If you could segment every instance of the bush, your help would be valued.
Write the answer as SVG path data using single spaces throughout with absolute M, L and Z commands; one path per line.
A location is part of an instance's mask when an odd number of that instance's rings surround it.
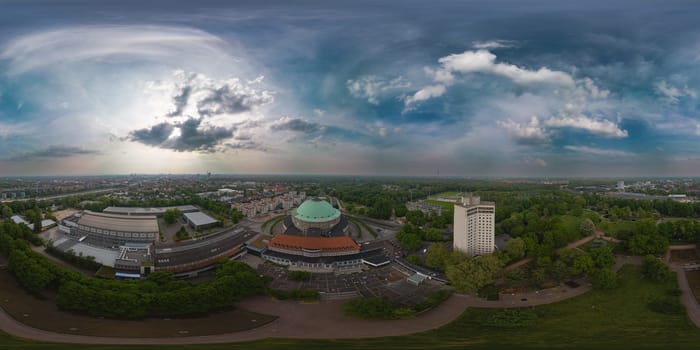
M 673 272 L 669 269 L 667 265 L 660 260 L 651 255 L 647 255 L 644 259 L 642 265 L 642 273 L 644 277 L 652 281 L 659 283 L 663 283 L 673 278 Z
M 682 291 L 680 289 L 676 288 L 672 289 L 667 290 L 666 294 L 669 296 L 678 297 L 682 295 Z
M 352 316 L 365 319 L 402 319 L 414 317 L 416 314 L 427 310 L 436 307 L 449 298 L 452 292 L 449 290 L 440 290 L 429 295 L 426 299 L 411 307 L 400 306 L 394 305 L 388 298 L 365 298 L 348 301 L 344 306 L 344 311 L 346 315 Z
M 685 313 L 685 308 L 680 302 L 679 298 L 675 297 L 666 297 L 657 299 L 647 304 L 647 306 L 651 311 L 663 314 L 670 315 L 680 315 Z
M 342 307 L 346 315 L 366 319 L 393 319 L 396 317 L 394 305 L 386 298 L 362 298 L 349 301 Z
M 280 300 L 292 300 L 311 301 L 315 301 L 319 299 L 320 295 L 317 290 L 309 289 L 282 290 L 279 289 L 269 289 L 268 294 L 273 297 Z
M 413 254 L 406 256 L 406 260 L 410 263 L 415 265 L 419 265 L 421 264 L 421 260 L 420 257 L 414 254 Z
M 429 295 L 426 299 L 419 303 L 413 306 L 412 310 L 413 309 L 415 313 L 419 313 L 427 310 L 436 307 L 448 299 L 453 292 L 449 290 L 439 290 Z
M 487 316 L 481 320 L 480 324 L 487 327 L 504 328 L 517 328 L 533 326 L 536 324 L 538 316 L 535 312 L 529 309 L 519 308 L 515 309 L 503 309 L 495 312 Z
M 602 289 L 606 290 L 613 289 L 617 286 L 617 275 L 612 269 L 608 268 L 602 268 L 594 271 L 592 278 L 592 284 L 594 288 L 598 289 Z
M 311 276 L 312 275 L 308 272 L 304 271 L 290 271 L 288 274 L 288 278 L 289 280 L 298 281 L 306 281 L 310 280 Z
M 485 298 L 488 300 L 499 300 L 499 288 L 497 287 L 493 284 L 488 284 L 490 285 L 485 286 L 479 290 L 477 295 L 481 298 Z

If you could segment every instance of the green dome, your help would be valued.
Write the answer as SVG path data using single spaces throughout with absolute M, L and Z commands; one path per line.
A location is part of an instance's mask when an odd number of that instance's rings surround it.
M 340 216 L 340 211 L 334 208 L 327 202 L 317 198 L 307 200 L 301 204 L 298 208 L 294 210 L 293 215 L 296 219 L 307 222 L 324 222 L 336 219 Z

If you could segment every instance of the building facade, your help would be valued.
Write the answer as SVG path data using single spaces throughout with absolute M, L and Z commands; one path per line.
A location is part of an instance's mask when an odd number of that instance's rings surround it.
M 460 203 L 455 204 L 454 211 L 453 242 L 455 250 L 461 251 L 471 256 L 474 256 L 493 253 L 495 244 L 495 203 L 491 202 L 482 202 L 479 197 L 469 196 L 471 197 L 462 197 Z

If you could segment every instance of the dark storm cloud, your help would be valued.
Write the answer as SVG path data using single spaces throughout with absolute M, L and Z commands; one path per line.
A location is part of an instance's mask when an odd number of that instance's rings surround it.
M 200 128 L 201 119 L 190 118 L 180 125 L 181 136 L 173 139 L 173 142 L 168 144 L 170 148 L 179 151 L 212 151 L 222 140 L 231 138 L 235 128 L 215 127 L 210 127 Z
M 46 148 L 35 150 L 18 155 L 12 156 L 9 160 L 20 161 L 27 161 L 39 159 L 56 158 L 64 158 L 82 155 L 91 155 L 100 154 L 100 152 L 96 150 L 91 150 L 73 146 L 58 145 L 54 145 Z
M 160 145 L 165 142 L 172 133 L 175 128 L 173 124 L 165 122 L 158 124 L 151 127 L 137 130 L 131 132 L 129 139 L 135 141 L 148 145 L 155 146 Z
M 187 105 L 190 96 L 192 91 L 192 86 L 185 86 L 180 92 L 180 93 L 173 98 L 173 102 L 176 109 L 172 112 L 167 115 L 169 116 L 181 116 L 184 109 Z
M 265 91 L 260 92 L 254 91 L 237 84 L 226 84 L 210 90 L 208 95 L 197 103 L 197 108 L 200 115 L 205 116 L 224 114 L 235 114 L 249 111 L 256 107 L 272 101 L 271 95 Z
M 190 118 L 182 123 L 173 123 L 163 122 L 152 127 L 133 131 L 130 135 L 130 140 L 165 149 L 169 149 L 181 152 L 189 152 L 193 151 L 208 152 L 213 152 L 223 141 L 232 137 L 235 127 L 202 126 L 202 119 Z M 175 134 L 176 129 L 180 132 Z

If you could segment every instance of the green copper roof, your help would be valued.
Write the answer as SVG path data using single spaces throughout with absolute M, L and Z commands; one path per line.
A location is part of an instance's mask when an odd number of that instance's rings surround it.
M 315 198 L 304 201 L 293 213 L 293 216 L 300 220 L 308 222 L 324 222 L 334 220 L 340 216 L 340 211 L 334 208 L 326 201 Z

